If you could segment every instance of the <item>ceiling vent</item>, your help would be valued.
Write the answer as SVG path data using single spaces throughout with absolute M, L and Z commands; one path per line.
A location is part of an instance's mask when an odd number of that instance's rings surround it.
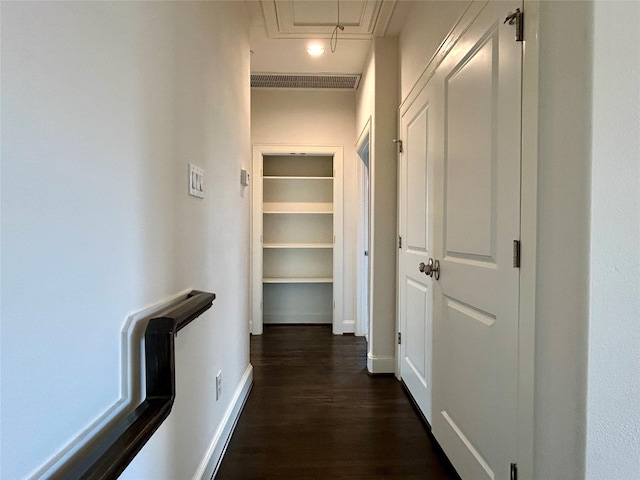
M 316 74 L 251 74 L 251 87 L 258 88 L 277 88 L 300 89 L 348 89 L 353 90 L 357 89 L 360 81 L 361 75 L 338 75 Z

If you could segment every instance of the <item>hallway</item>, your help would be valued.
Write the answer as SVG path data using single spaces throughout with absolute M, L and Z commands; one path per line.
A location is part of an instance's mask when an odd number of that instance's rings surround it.
M 254 367 L 254 385 L 215 479 L 364 479 L 383 478 L 406 479 L 456 479 L 456 475 L 441 458 L 399 382 L 392 376 L 369 376 L 366 370 L 366 343 L 363 337 L 332 335 L 330 326 L 265 326 L 264 335 L 251 337 L 251 361 Z

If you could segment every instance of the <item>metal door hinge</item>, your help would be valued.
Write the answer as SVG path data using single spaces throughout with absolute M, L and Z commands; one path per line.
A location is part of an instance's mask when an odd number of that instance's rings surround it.
M 524 14 L 518 7 L 515 12 L 508 15 L 503 23 L 507 23 L 507 21 L 509 25 L 515 25 L 516 29 L 515 40 L 518 42 L 524 42 Z
M 403 141 L 400 139 L 393 139 L 393 142 L 397 144 L 398 145 L 398 149 L 399 153 L 403 153 Z
M 520 268 L 521 256 L 520 249 L 521 251 L 520 245 L 520 241 L 518 240 L 514 240 L 513 243 L 513 267 L 516 268 Z
M 511 463 L 510 466 L 510 480 L 517 480 L 518 475 L 517 474 L 517 464 L 515 463 Z
M 398 248 L 401 249 L 402 247 L 402 237 L 400 236 L 397 238 L 399 239 L 398 242 Z
M 398 332 L 398 344 L 399 344 L 403 343 L 401 341 L 401 332 Z

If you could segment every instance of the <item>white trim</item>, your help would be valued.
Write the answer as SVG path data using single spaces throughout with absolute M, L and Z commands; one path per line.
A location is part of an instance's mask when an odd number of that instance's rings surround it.
M 521 170 L 521 229 L 520 233 L 521 249 L 519 321 L 518 344 L 519 357 L 518 368 L 518 435 L 517 460 L 519 477 L 523 479 L 533 478 L 534 448 L 534 409 L 536 285 L 537 245 L 538 114 L 539 104 L 538 76 L 539 72 L 539 18 L 540 0 L 523 0 L 525 42 L 523 50 L 522 99 L 522 147 Z
M 396 251 L 396 274 L 395 296 L 396 302 L 395 335 L 396 339 L 401 337 L 403 331 L 402 318 L 402 302 L 401 293 L 402 289 L 401 280 L 401 253 L 400 242 Z M 399 242 L 402 237 L 403 231 L 402 207 L 403 203 L 403 190 L 402 181 L 404 173 L 403 164 L 403 152 L 398 152 L 396 157 L 397 167 L 397 217 L 396 228 Z M 395 368 L 395 376 L 398 380 L 402 381 L 402 345 L 396 341 L 395 350 L 396 357 Z M 403 115 L 409 107 L 404 111 L 400 105 L 397 110 L 396 138 L 403 142 L 402 121 Z M 405 137 L 404 141 L 409 142 Z M 423 413 L 426 418 L 426 412 Z M 430 336 L 433 333 L 429 332 Z M 432 355 L 432 352 L 427 353 Z
M 338 146 L 336 147 L 326 147 L 333 150 L 334 179 L 333 184 L 334 195 L 333 200 L 333 227 L 334 231 L 333 266 L 333 297 L 334 301 L 333 322 L 333 334 L 342 334 L 342 323 L 344 319 L 344 219 L 343 211 L 344 205 L 344 188 L 343 184 L 344 172 L 344 146 Z
M 263 294 L 262 290 L 263 286 L 263 257 L 261 237 L 263 229 L 262 200 L 263 196 L 262 167 L 263 169 L 263 155 L 261 149 L 257 146 L 253 147 L 251 202 L 252 206 L 251 213 L 251 245 L 252 247 L 250 276 L 251 288 L 251 311 L 250 315 L 251 321 L 251 333 L 258 335 L 263 334 L 262 302 Z
M 356 320 L 348 320 L 344 319 L 342 323 L 342 333 L 355 333 Z
M 367 357 L 367 364 L 368 372 L 372 374 L 395 374 L 396 362 L 395 356 L 375 356 L 368 352 Z
M 370 280 L 371 260 L 371 201 L 371 178 L 370 174 L 372 137 L 372 116 L 369 116 L 355 144 L 355 148 L 359 159 L 357 167 L 357 201 L 356 210 L 357 214 L 356 229 L 356 263 L 355 267 L 356 291 L 356 324 L 354 332 L 358 335 L 368 335 L 371 321 L 370 315 L 371 309 L 371 294 L 372 284 Z M 364 190 L 365 178 L 368 185 L 368 202 L 369 206 L 366 221 L 364 219 Z M 364 161 L 360 154 L 366 143 L 368 152 L 367 164 L 365 168 Z M 368 253 L 365 261 L 362 250 L 364 246 Z M 364 239 L 365 229 L 368 234 L 368 238 Z M 366 274 L 367 279 L 361 278 Z
M 253 383 L 253 366 L 249 364 L 242 377 L 231 401 L 209 446 L 205 455 L 193 476 L 193 480 L 211 480 L 216 474 L 226 450 L 228 444 L 249 394 Z
M 263 324 L 321 324 L 328 325 L 332 323 L 332 317 L 331 313 L 276 313 L 272 314 L 263 314 Z

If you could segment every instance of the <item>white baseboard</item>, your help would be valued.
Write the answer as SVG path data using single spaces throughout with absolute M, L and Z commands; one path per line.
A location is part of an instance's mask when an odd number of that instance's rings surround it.
M 396 360 L 394 356 L 375 356 L 368 352 L 367 359 L 367 366 L 369 373 L 376 374 L 384 374 L 395 373 L 396 369 Z
M 302 313 L 289 314 L 285 313 L 265 313 L 263 316 L 263 323 L 266 324 L 332 324 L 332 317 L 331 313 L 326 314 Z
M 356 320 L 343 320 L 342 325 L 342 333 L 355 333 Z
M 217 471 L 227 447 L 229 441 L 234 430 L 250 391 L 253 381 L 253 366 L 249 364 L 243 375 L 230 404 L 225 413 L 205 455 L 194 475 L 192 480 L 211 480 Z

